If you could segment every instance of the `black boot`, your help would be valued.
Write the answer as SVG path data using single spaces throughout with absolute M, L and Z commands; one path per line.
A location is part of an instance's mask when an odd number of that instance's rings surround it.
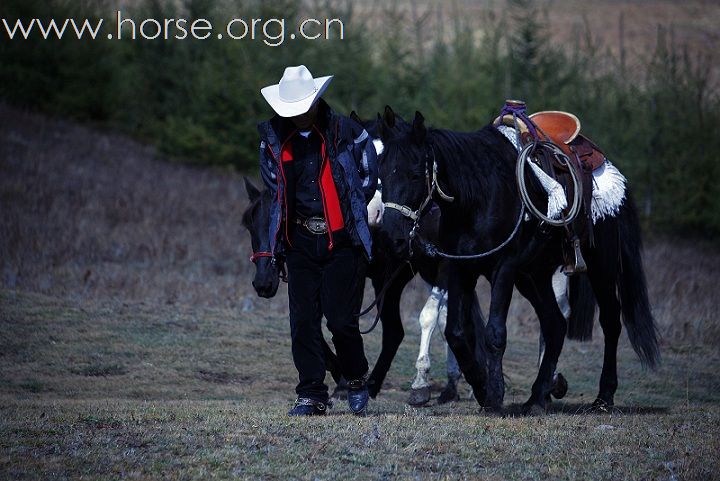
M 298 397 L 292 409 L 288 412 L 288 416 L 302 416 L 325 415 L 327 412 L 327 405 L 322 402 L 308 398 Z
M 364 377 L 348 382 L 348 402 L 350 409 L 355 415 L 362 416 L 366 415 L 366 409 L 369 398 L 369 394 Z

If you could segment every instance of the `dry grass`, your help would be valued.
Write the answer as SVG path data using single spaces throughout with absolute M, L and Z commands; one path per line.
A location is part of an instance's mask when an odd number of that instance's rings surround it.
M 596 390 L 601 360 L 602 343 L 568 344 L 560 367 L 571 383 L 568 398 L 554 405 L 552 415 L 536 418 L 478 416 L 477 404 L 465 396 L 455 404 L 412 409 L 405 405 L 418 333 L 411 331 L 389 376 L 387 388 L 371 406 L 371 415 L 363 419 L 352 417 L 343 403 L 335 407 L 328 418 L 290 420 L 284 415 L 293 398 L 294 371 L 290 360 L 286 321 L 282 317 L 259 310 L 244 313 L 238 308 L 152 306 L 114 302 L 88 302 L 82 307 L 49 296 L 0 291 L 3 354 L 0 358 L 0 479 L 337 479 L 341 472 L 344 479 L 659 479 L 714 480 L 719 472 L 720 412 L 718 405 L 720 354 L 716 348 L 667 349 L 663 366 L 657 373 L 644 372 L 625 342 L 620 352 L 621 382 L 616 411 L 598 416 L 582 412 Z M 527 397 L 534 368 L 535 342 L 512 336 L 506 359 L 510 412 Z M 377 337 L 367 339 L 370 356 L 377 354 Z M 443 347 L 433 344 L 433 357 L 440 358 Z

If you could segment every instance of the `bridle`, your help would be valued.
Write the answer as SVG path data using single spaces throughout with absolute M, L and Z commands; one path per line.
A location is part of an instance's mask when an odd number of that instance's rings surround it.
M 409 255 L 413 256 L 413 241 L 416 237 L 419 226 L 420 220 L 425 209 L 431 201 L 435 192 L 444 200 L 448 202 L 454 202 L 454 197 L 447 195 L 442 189 L 439 184 L 437 176 L 437 165 L 434 146 L 430 141 L 428 151 L 425 157 L 425 180 L 427 188 L 427 195 L 421 203 L 417 210 L 413 210 L 411 207 L 391 202 L 384 202 L 385 208 L 397 210 L 401 215 L 413 221 L 413 225 L 409 233 Z M 432 175 L 428 166 L 432 160 Z
M 425 208 L 432 198 L 435 192 L 444 200 L 448 202 L 454 202 L 454 197 L 446 194 L 440 187 L 437 176 L 437 164 L 434 147 L 432 142 L 428 142 L 431 155 L 426 154 L 425 171 L 426 184 L 428 185 L 428 192 L 426 197 L 417 210 L 413 210 L 410 207 L 390 202 L 385 203 L 385 207 L 397 210 L 404 216 L 413 220 L 413 225 L 409 235 L 409 240 L 408 244 L 410 256 L 413 256 L 413 241 L 416 235 L 423 209 Z M 442 251 L 431 243 L 427 242 L 423 244 L 424 250 L 424 254 L 430 257 L 440 257 L 448 259 L 461 260 L 470 260 L 477 259 L 489 256 L 497 252 L 507 246 L 519 231 L 525 212 L 525 206 L 523 202 L 520 202 L 520 208 L 517 220 L 513 230 L 507 238 L 501 243 L 495 247 L 487 251 L 481 253 L 466 255 L 449 254 Z M 428 166 L 430 158 L 432 158 L 432 176 L 431 178 Z
M 256 264 L 257 260 L 264 257 L 270 258 L 270 262 L 272 267 L 276 268 L 278 264 L 277 258 L 272 252 L 266 251 L 257 251 L 252 254 L 249 259 L 252 263 Z M 280 263 L 280 269 L 279 278 L 284 282 L 288 282 L 286 269 L 284 263 Z

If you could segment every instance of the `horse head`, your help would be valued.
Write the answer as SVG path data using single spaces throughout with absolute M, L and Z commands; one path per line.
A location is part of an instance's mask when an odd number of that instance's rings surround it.
M 396 128 L 388 132 L 388 127 L 392 128 L 393 116 L 389 117 L 386 108 L 386 116 L 381 119 L 382 123 L 379 132 L 384 145 L 383 159 L 379 164 L 379 177 L 383 187 L 382 198 L 385 208 L 382 227 L 391 248 L 397 255 L 407 259 L 410 254 L 410 246 L 424 209 L 431 205 L 431 191 L 433 161 L 432 152 L 422 114 L 417 111 L 412 124 L 401 130 Z
M 350 113 L 349 117 L 354 121 L 363 126 L 372 138 L 378 157 L 378 164 L 382 163 L 384 147 L 384 141 L 410 131 L 411 126 L 400 117 L 395 114 L 391 107 L 386 105 L 383 114 L 377 113 L 377 119 L 373 120 L 363 121 L 354 110 Z M 384 205 L 382 201 L 381 186 L 382 182 L 379 182 L 377 191 L 367 206 L 369 227 L 374 230 L 380 227 L 384 213 Z
M 269 190 L 260 191 L 249 179 L 244 178 L 246 189 L 250 203 L 243 214 L 242 221 L 243 226 L 250 232 L 252 249 L 253 253 L 251 260 L 255 263 L 256 269 L 252 284 L 256 292 L 261 298 L 272 298 L 277 292 L 279 284 L 281 269 L 281 264 L 270 252 L 270 239 L 269 212 L 272 199 Z

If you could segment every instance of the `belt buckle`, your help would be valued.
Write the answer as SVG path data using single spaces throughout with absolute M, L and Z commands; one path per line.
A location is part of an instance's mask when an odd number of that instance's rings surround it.
M 305 219 L 304 224 L 307 230 L 316 235 L 324 234 L 328 232 L 327 226 L 324 218 L 320 217 L 312 217 Z

